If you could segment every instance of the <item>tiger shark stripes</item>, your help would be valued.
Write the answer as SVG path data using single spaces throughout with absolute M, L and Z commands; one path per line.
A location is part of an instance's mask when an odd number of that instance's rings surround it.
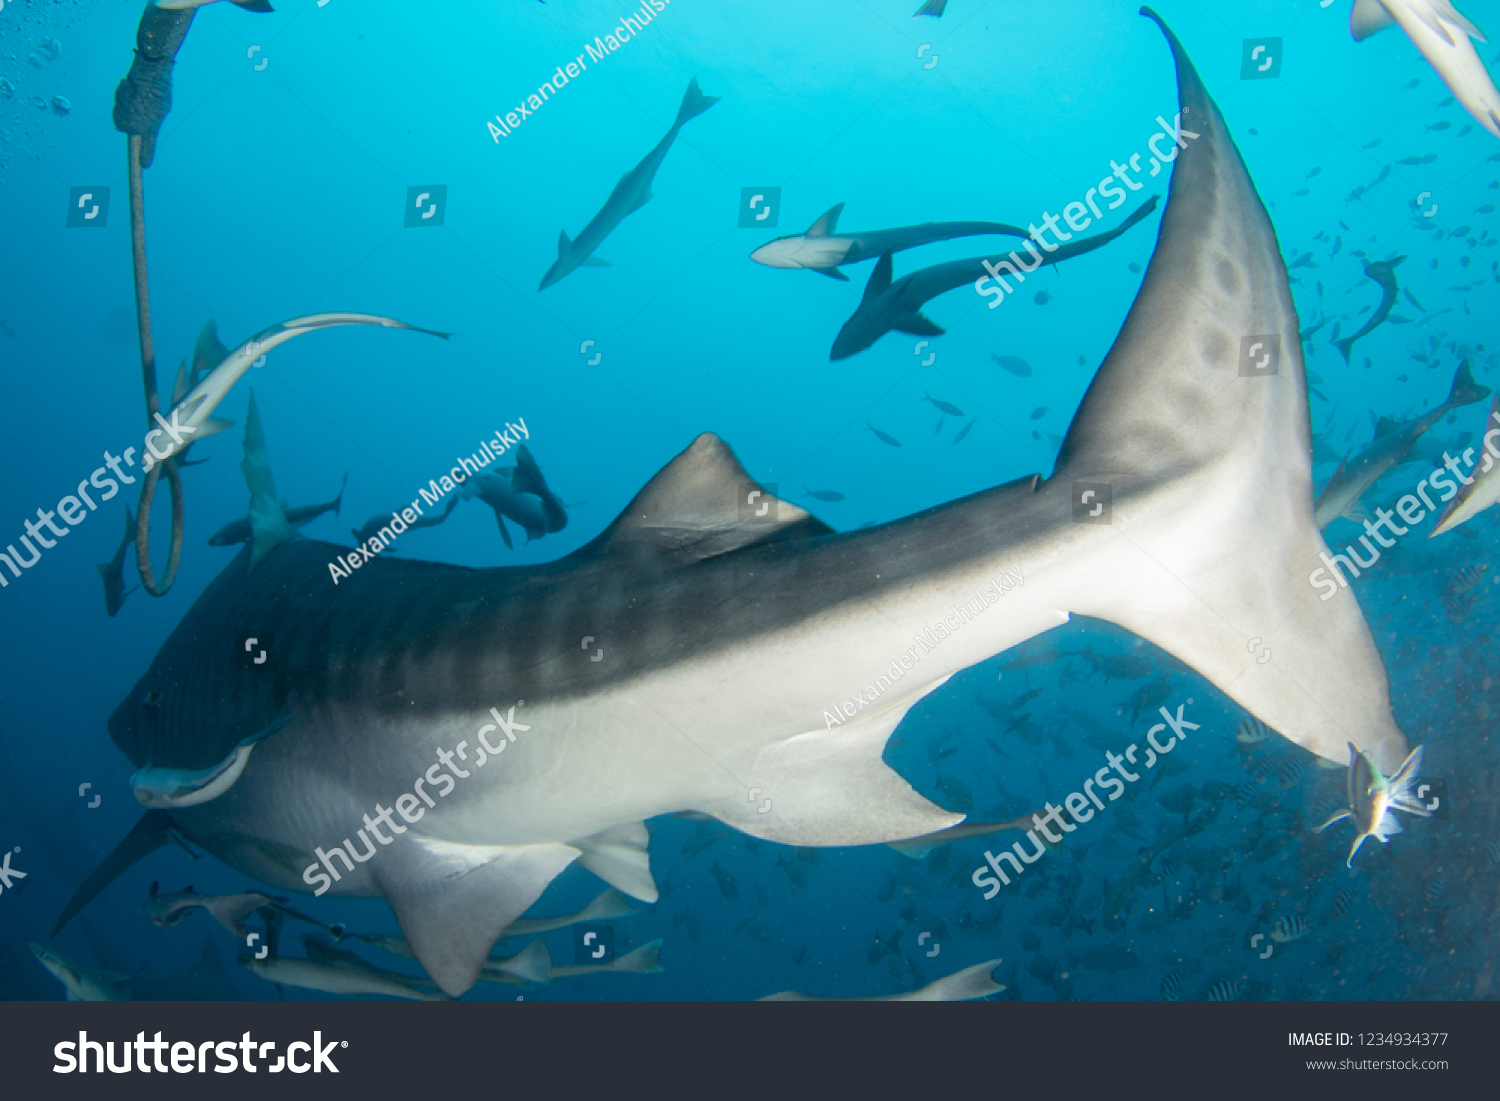
M 451 996 L 474 984 L 497 937 L 574 861 L 634 898 L 654 902 L 645 820 L 681 810 L 709 815 L 760 839 L 804 847 L 890 843 L 932 834 L 964 819 L 926 799 L 881 759 L 886 742 L 911 706 L 960 671 L 1082 614 L 1112 621 L 1172 652 L 1259 719 L 1320 756 L 1346 761 L 1350 742 L 1389 771 L 1407 757 L 1406 740 L 1392 716 L 1387 676 L 1357 602 L 1347 590 L 1323 604 L 1301 576 L 1325 546 L 1313 517 L 1307 389 L 1286 269 L 1271 223 L 1219 114 L 1177 38 L 1148 8 L 1175 56 L 1182 112 L 1201 136 L 1177 158 L 1156 248 L 1137 297 L 1069 429 L 1051 479 L 1030 476 L 872 528 L 839 534 L 789 501 L 742 514 L 748 475 L 718 438 L 703 434 L 652 478 L 608 528 L 587 546 L 550 564 L 484 569 L 377 558 L 335 589 L 325 578 L 331 548 L 278 526 L 256 565 L 247 547 L 206 588 L 109 720 L 111 738 L 138 769 L 223 770 L 242 744 L 257 746 L 236 780 L 212 800 L 151 810 L 69 903 L 68 915 L 173 829 L 229 865 L 276 888 L 305 890 L 335 865 L 334 896 L 385 898 L 424 969 Z M 1027 579 L 995 613 L 954 632 L 862 711 L 829 729 L 825 701 L 865 688 L 991 573 L 1021 564 Z M 1242 335 L 1285 333 L 1279 374 L 1246 379 L 1237 372 Z M 1111 524 L 1074 523 L 1074 481 L 1113 485 Z M 258 671 L 241 670 L 237 651 L 247 629 L 275 637 L 272 659 Z M 267 474 L 253 494 L 252 518 L 277 509 Z M 266 470 L 263 442 L 247 433 L 246 471 Z M 331 847 L 343 845 L 355 860 L 323 863 Z M 603 651 L 598 661 L 578 644 L 588 634 Z

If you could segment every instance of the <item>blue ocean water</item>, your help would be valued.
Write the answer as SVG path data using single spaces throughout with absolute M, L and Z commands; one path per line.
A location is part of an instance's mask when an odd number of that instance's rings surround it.
M 199 9 L 175 68 L 172 106 L 145 181 L 153 336 L 163 392 L 208 319 L 230 349 L 282 319 L 337 310 L 387 315 L 453 338 L 350 326 L 278 346 L 219 406 L 237 427 L 193 447 L 181 572 L 164 599 L 136 591 L 107 618 L 96 566 L 115 553 L 132 490 L 92 511 L 0 593 L 6 656 L 0 676 L 0 849 L 25 876 L 0 889 L 0 995 L 13 999 L 60 998 L 63 988 L 31 957 L 73 892 L 141 815 L 105 723 L 194 600 L 234 556 L 205 540 L 247 510 L 239 430 L 254 388 L 279 495 L 295 507 L 331 499 L 348 473 L 341 514 L 310 523 L 306 536 L 351 545 L 350 527 L 404 504 L 505 424 L 525 419 L 530 450 L 569 512 L 566 529 L 506 548 L 482 502 L 464 502 L 443 526 L 402 536 L 399 556 L 478 567 L 546 564 L 594 540 L 653 475 L 703 431 L 724 439 L 750 475 L 842 533 L 1052 470 L 1065 432 L 1141 285 L 1162 210 L 1096 252 L 1036 271 L 998 306 L 963 285 L 923 309 L 944 335 L 889 333 L 855 356 L 830 362 L 829 348 L 870 280 L 872 261 L 849 265 L 846 282 L 748 260 L 770 238 L 799 233 L 839 202 L 844 230 L 968 219 L 1032 224 L 1078 200 L 1149 143 L 1178 110 L 1170 51 L 1134 4 L 1077 0 L 1034 6 L 950 0 L 941 18 L 911 16 L 918 0 L 732 6 L 675 0 L 600 59 L 586 51 L 630 10 L 601 0 L 413 5 L 285 0 L 267 15 L 216 2 Z M 1352 584 L 1390 675 L 1391 703 L 1442 809 L 1384 845 L 1368 840 L 1347 869 L 1350 825 L 1311 831 L 1344 801 L 1345 773 L 1277 735 L 1248 745 L 1235 736 L 1251 715 L 1187 664 L 1116 626 L 1082 617 L 971 667 L 910 709 L 884 759 L 924 796 L 975 821 L 1004 822 L 1066 798 L 1169 707 L 1200 725 L 1161 765 L 987 901 L 972 874 L 1021 832 L 957 841 L 916 860 L 884 846 L 788 848 L 710 823 L 661 816 L 647 824 L 658 902 L 612 924 L 617 954 L 661 939 L 661 973 L 584 975 L 523 991 L 529 998 L 745 999 L 792 989 L 823 995 L 897 994 L 990 959 L 1007 998 L 1195 998 L 1493 998 L 1499 896 L 1494 579 L 1495 511 L 1438 538 L 1417 525 Z M 1158 8 L 1200 70 L 1268 207 L 1291 277 L 1305 345 L 1318 486 L 1375 438 L 1377 416 L 1408 420 L 1441 406 L 1463 360 L 1480 386 L 1495 386 L 1497 148 L 1398 28 L 1354 44 L 1341 3 L 1165 3 Z M 125 148 L 109 112 L 130 60 L 140 3 L 9 0 L 0 14 L 0 355 L 7 391 L 0 418 L 0 545 L 142 435 Z M 82 966 L 162 975 L 191 968 L 211 938 L 240 997 L 277 998 L 277 989 L 230 962 L 253 951 L 201 914 L 164 930 L 141 915 L 149 884 L 221 895 L 263 886 L 215 859 L 168 844 L 116 879 L 50 945 Z M 612 267 L 583 267 L 539 292 L 563 231 L 575 239 L 619 181 L 668 131 L 690 79 L 721 101 L 682 128 L 641 205 L 596 248 Z M 295 896 L 292 906 L 360 933 L 397 932 L 383 901 Z M 1354 335 L 1381 297 L 1363 262 L 1405 256 L 1393 316 L 1341 357 L 1331 334 Z M 1482 447 L 1490 399 L 1451 410 L 1424 437 L 1439 453 Z M 570 914 L 605 887 L 579 866 L 553 881 L 529 914 Z M 895 276 L 991 248 L 989 238 L 942 241 L 894 254 Z M 1431 456 L 1398 466 L 1364 500 L 1389 509 L 1433 468 Z M 587 64 L 507 134 L 489 129 L 578 56 Z M 110 195 L 104 223 L 67 228 L 78 187 Z M 1166 169 L 1100 221 L 1107 230 L 1169 182 Z M 158 571 L 167 554 L 166 494 L 158 495 L 150 545 Z M 1338 518 L 1324 532 L 1331 549 L 1358 543 L 1359 524 Z M 442 197 L 431 224 L 405 225 L 421 193 Z M 574 963 L 572 932 L 545 934 L 555 964 Z M 1259 40 L 1273 41 L 1274 77 L 1245 62 Z M 368 961 L 415 976 L 417 964 L 361 948 Z M 1266 939 L 1293 917 L 1312 927 L 1291 941 Z M 1464 14 L 1491 29 L 1500 10 L 1474 1 Z M 481 984 L 467 998 L 517 997 L 516 987 Z

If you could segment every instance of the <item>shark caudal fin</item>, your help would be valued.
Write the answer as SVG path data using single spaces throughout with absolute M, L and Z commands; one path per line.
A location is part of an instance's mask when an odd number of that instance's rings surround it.
M 1407 741 L 1392 716 L 1387 674 L 1352 590 L 1341 588 L 1325 602 L 1309 578 L 1328 552 L 1314 519 L 1307 384 L 1288 276 L 1273 226 L 1214 102 L 1175 35 L 1147 8 L 1166 36 L 1176 61 L 1181 113 L 1173 126 L 1182 136 L 1158 240 L 1139 294 L 1067 433 L 1052 480 L 1058 524 L 1068 527 L 1080 492 L 1111 493 L 1111 514 L 1073 537 L 1100 539 L 1107 568 L 1080 572 L 1064 609 L 1113 621 L 1175 654 L 1266 724 L 1322 757 L 1343 763 L 1350 741 L 1391 769 L 1407 756 Z
M 250 494 L 249 518 L 252 530 L 250 568 L 254 568 L 274 546 L 296 534 L 287 521 L 277 498 L 256 400 L 252 389 L 249 393 L 248 411 L 245 424 L 244 455 L 241 466 Z
M 523 443 L 518 447 L 516 468 L 512 485 L 515 491 L 535 495 L 540 499 L 546 524 L 546 533 L 555 533 L 564 529 L 569 521 L 563 504 L 549 488 L 539 466 Z
M 718 96 L 707 96 L 703 94 L 695 76 L 690 81 L 681 103 L 674 127 L 679 128 L 688 121 L 707 110 L 722 98 Z
M 1493 393 L 1491 388 L 1475 383 L 1472 377 L 1469 360 L 1465 359 L 1456 370 L 1449 397 L 1445 403 L 1444 409 L 1451 409 L 1479 402 Z
M 1355 338 L 1350 337 L 1333 341 L 1333 343 L 1340 351 L 1347 365 L 1350 361 L 1350 354 Z

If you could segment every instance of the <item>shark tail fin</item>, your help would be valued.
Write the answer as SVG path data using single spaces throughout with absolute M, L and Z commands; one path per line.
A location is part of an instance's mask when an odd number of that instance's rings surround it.
M 1333 341 L 1334 345 L 1339 349 L 1345 360 L 1347 365 L 1350 361 L 1350 354 L 1354 340 L 1353 336 Z
M 1058 525 L 1071 521 L 1077 485 L 1110 487 L 1111 522 L 1096 527 L 1107 572 L 1076 577 L 1060 609 L 1110 620 L 1174 653 L 1264 723 L 1321 757 L 1342 761 L 1352 740 L 1384 768 L 1399 765 L 1409 750 L 1391 711 L 1389 679 L 1357 600 L 1349 588 L 1323 602 L 1309 576 L 1327 552 L 1314 515 L 1307 385 L 1288 276 L 1275 230 L 1222 117 L 1175 34 L 1147 7 L 1166 37 L 1176 61 L 1183 137 L 1155 250 L 1130 313 L 1076 413 L 1046 491 L 1017 494 L 1017 510 L 1051 509 Z M 1244 341 L 1282 333 L 1279 373 L 1256 377 L 1238 373 Z M 1191 426 L 1168 413 L 1148 395 L 1171 391 L 1195 410 Z M 1261 642 L 1272 648 L 1270 660 L 1258 656 Z
M 258 408 L 252 388 L 249 393 L 248 409 L 245 426 L 244 455 L 241 465 L 250 494 L 249 518 L 252 531 L 250 564 L 252 568 L 282 541 L 295 535 L 277 499 Z
M 1491 395 L 1493 391 L 1488 387 L 1476 384 L 1472 377 L 1469 361 L 1465 359 L 1457 369 L 1446 405 L 1451 408 L 1476 403 Z
M 707 110 L 723 97 L 703 95 L 695 76 L 693 77 L 683 97 L 674 126 L 679 128 L 688 121 Z
M 166 831 L 172 824 L 167 812 L 160 810 L 146 811 L 117 847 L 95 870 L 77 890 L 67 904 L 51 932 L 54 937 L 90 901 L 122 873 L 137 862 L 167 843 Z
M 836 233 L 837 222 L 846 203 L 840 202 L 828 210 L 813 223 L 805 232 L 804 237 L 824 237 Z
M 567 513 L 561 502 L 549 488 L 539 466 L 523 443 L 518 447 L 516 469 L 513 484 L 515 491 L 536 495 L 541 501 L 547 525 L 545 533 L 556 533 L 566 527 L 568 520 Z

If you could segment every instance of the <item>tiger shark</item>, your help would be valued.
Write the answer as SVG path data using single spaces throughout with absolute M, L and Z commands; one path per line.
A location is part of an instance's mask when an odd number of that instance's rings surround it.
M 991 235 L 1028 236 L 1028 229 L 1004 223 L 971 221 L 935 222 L 883 230 L 839 233 L 836 225 L 845 203 L 839 203 L 820 216 L 804 233 L 779 237 L 754 250 L 749 256 L 753 261 L 769 267 L 810 270 L 845 282 L 849 279 L 838 267 L 927 244 L 968 236 Z
M 694 810 L 763 840 L 804 847 L 879 844 L 926 836 L 964 820 L 920 795 L 881 755 L 908 710 L 959 672 L 1081 615 L 1108 620 L 1173 653 L 1241 707 L 1317 755 L 1344 761 L 1351 743 L 1388 771 L 1407 757 L 1385 670 L 1357 601 L 1348 589 L 1324 603 L 1304 580 L 1305 563 L 1326 549 L 1313 516 L 1307 387 L 1287 273 L 1272 224 L 1219 112 L 1176 36 L 1146 8 L 1174 55 L 1182 115 L 1201 136 L 1177 157 L 1158 239 L 1137 296 L 1071 423 L 1050 478 L 1033 474 L 892 522 L 843 534 L 757 486 L 721 439 L 703 433 L 655 475 L 596 539 L 553 563 L 481 569 L 377 556 L 335 587 L 327 567 L 341 547 L 300 537 L 280 518 L 261 434 L 245 433 L 254 537 L 204 590 L 109 719 L 111 739 L 137 770 L 132 782 L 150 808 L 70 900 L 58 926 L 174 830 L 233 868 L 277 889 L 385 899 L 425 971 L 450 996 L 470 989 L 500 934 L 574 861 L 638 901 L 655 902 L 646 819 Z M 1283 334 L 1277 375 L 1241 377 L 1239 348 L 1245 335 Z M 1111 489 L 1108 513 L 1078 506 L 1079 486 Z M 243 661 L 246 632 L 275 641 L 257 667 Z M 990 579 L 1016 567 L 1027 580 L 1005 592 Z
M 943 334 L 944 330 L 920 312 L 929 300 L 952 289 L 987 278 L 989 256 L 950 261 L 914 271 L 893 282 L 893 264 L 891 251 L 882 254 L 867 284 L 859 306 L 840 331 L 830 352 L 830 361 L 842 360 L 866 349 L 891 330 L 929 337 Z M 1059 263 L 1063 260 L 1102 247 L 1134 226 L 1154 210 L 1160 198 L 1153 196 L 1115 229 L 1086 238 L 1076 239 L 1041 254 L 1032 268 Z M 1032 255 L 1038 251 L 1028 243 Z
M 674 123 L 663 138 L 640 162 L 621 177 L 600 211 L 572 241 L 563 230 L 559 235 L 557 258 L 542 278 L 539 291 L 551 286 L 581 266 L 610 266 L 608 262 L 594 256 L 594 251 L 624 218 L 638 210 L 653 197 L 651 186 L 657 172 L 685 123 L 702 113 L 718 102 L 721 97 L 703 95 L 695 76 L 686 90 Z

